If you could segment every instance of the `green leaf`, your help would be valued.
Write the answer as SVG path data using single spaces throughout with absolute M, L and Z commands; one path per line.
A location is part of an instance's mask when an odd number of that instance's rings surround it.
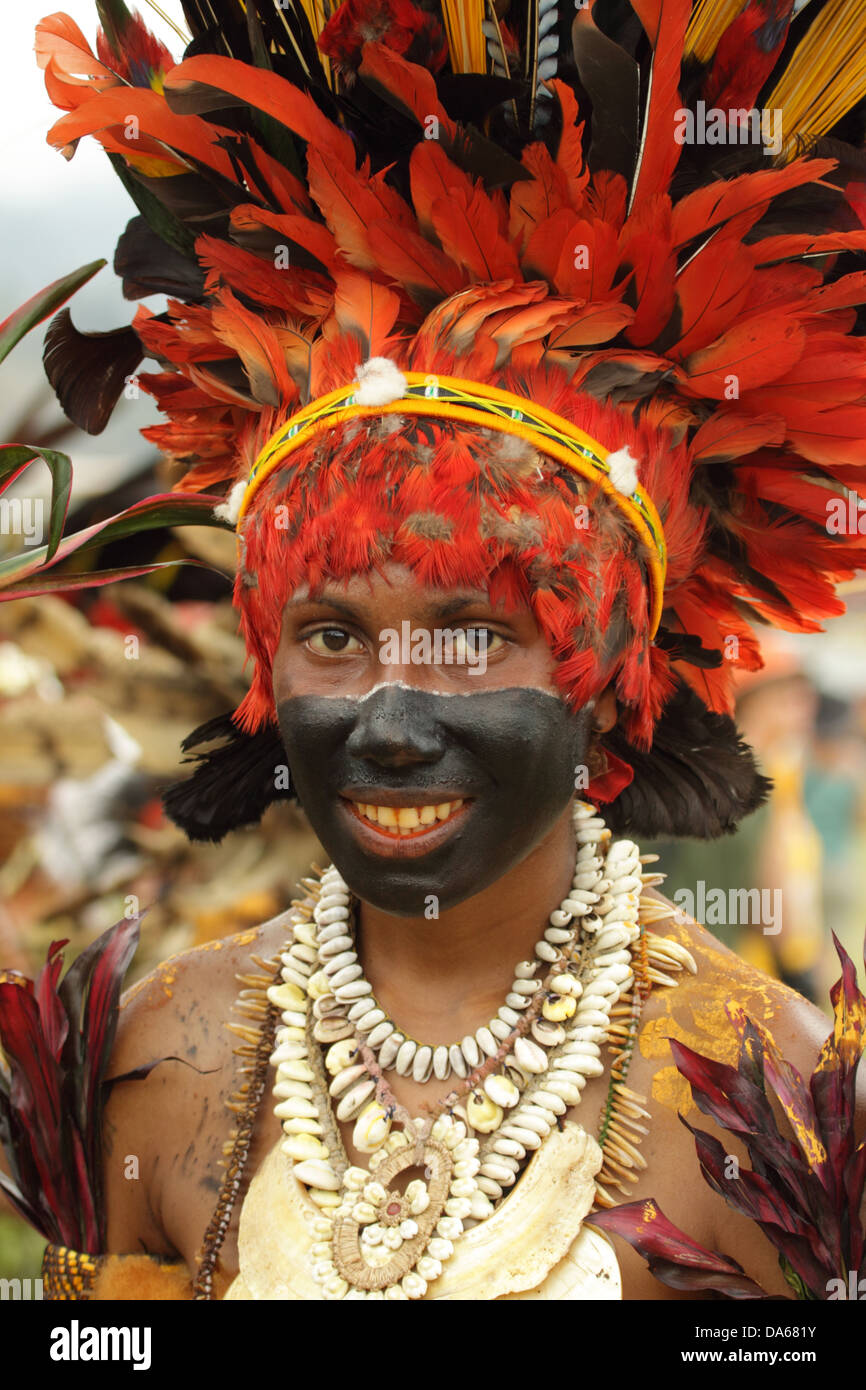
M 208 494 L 167 493 L 146 499 L 112 517 L 65 537 L 57 547 L 53 557 L 48 556 L 48 546 L 39 547 L 28 554 L 12 556 L 0 562 L 0 590 L 5 590 L 50 564 L 60 563 L 76 552 L 84 553 L 101 547 L 109 541 L 148 530 L 189 524 L 208 525 L 231 530 L 227 522 L 216 519 L 213 509 L 224 499 Z M 73 587 L 82 587 L 72 575 Z
M 189 565 L 210 570 L 225 578 L 221 571 L 205 562 L 190 557 L 168 561 L 155 562 L 141 566 L 122 567 L 98 571 L 88 571 L 82 574 L 50 575 L 44 578 L 37 575 L 32 579 L 25 579 L 4 588 L 0 593 L 0 602 L 26 597 L 38 597 L 52 593 L 59 593 L 101 587 L 128 579 L 142 577 L 155 572 L 182 565 Z
M 72 464 L 68 455 L 58 451 L 28 445 L 8 444 L 0 447 L 0 483 L 5 478 L 17 477 L 35 458 L 41 458 L 47 465 L 52 475 L 52 491 L 50 508 L 48 544 L 45 548 L 45 563 L 52 559 L 59 546 L 68 509 L 73 475 Z
M 780 1253 L 779 1258 L 779 1264 L 786 1282 L 793 1292 L 797 1300 L 806 1301 L 815 1301 L 815 1295 L 811 1293 L 800 1276 L 795 1271 L 785 1256 Z
M 106 264 L 105 259 L 99 259 L 86 265 L 51 283 L 31 297 L 0 324 L 0 363 L 29 330 L 49 316 Z

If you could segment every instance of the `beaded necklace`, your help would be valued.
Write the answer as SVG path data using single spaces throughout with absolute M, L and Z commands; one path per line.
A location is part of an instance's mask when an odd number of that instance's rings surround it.
M 325 1140 L 320 1151 L 302 1143 L 305 1154 L 291 1153 L 294 1176 L 311 1178 L 307 1193 L 318 1206 L 315 1256 L 324 1297 L 421 1297 L 421 1282 L 435 1276 L 436 1263 L 464 1228 L 486 1218 L 517 1178 L 525 1159 L 569 1106 L 577 1104 L 588 1076 L 602 1073 L 601 1043 L 606 1040 L 613 1051 L 613 1065 L 599 1136 L 604 1162 L 596 1182 L 597 1205 L 613 1206 L 612 1188 L 627 1196 L 636 1169 L 646 1166 L 638 1147 L 648 1116 L 643 1099 L 625 1085 L 643 1004 L 653 984 L 676 985 L 670 972 L 696 968 L 686 948 L 644 929 L 672 915 L 671 906 L 639 894 L 664 880 L 660 874 L 641 872 L 656 856 L 642 856 L 630 841 L 614 842 L 593 806 L 575 804 L 578 857 L 570 896 L 552 916 L 548 930 L 569 935 L 538 943 L 535 963 L 522 962 L 514 980 L 533 981 L 542 961 L 548 968 L 539 988 L 510 991 L 526 1002 L 515 1025 L 501 1010 L 482 1035 L 478 1064 L 462 1078 L 455 1046 L 467 1064 L 473 1053 L 466 1039 L 447 1048 L 457 1086 L 438 1102 L 421 1104 L 427 1118 L 413 1120 L 394 1098 L 384 1074 L 396 1061 L 385 1045 L 391 1034 L 381 1030 L 370 1048 L 370 1034 L 387 1019 L 374 1019 L 365 1034 L 347 1014 L 365 999 L 378 1009 L 372 990 L 342 1000 L 342 1014 L 310 997 L 296 977 L 308 984 L 324 966 L 318 954 L 318 923 L 310 903 L 293 903 L 291 944 L 278 960 L 253 959 L 261 974 L 238 976 L 243 988 L 235 1010 L 254 1024 L 227 1023 L 239 1037 L 242 1083 L 230 1106 L 240 1117 L 235 1133 L 224 1147 L 226 1170 L 217 1204 L 199 1255 L 194 1298 L 213 1298 L 214 1271 L 241 1185 L 258 1108 L 265 1089 L 269 1054 L 279 1070 L 275 1090 L 278 1102 L 316 1099 L 315 1113 L 281 1115 L 286 1144 L 302 1136 Z M 392 1194 L 377 1221 L 363 1205 L 356 1220 L 363 1239 L 355 1245 L 351 1225 L 336 1244 L 343 1271 L 364 1276 L 377 1243 L 387 1250 L 413 1242 L 402 1258 L 415 1254 L 415 1265 L 397 1282 L 366 1289 L 345 1278 L 334 1261 L 336 1220 L 350 1213 L 371 1197 L 383 1200 L 376 1186 L 364 1197 L 377 1166 L 396 1153 L 406 1168 L 405 1148 L 422 1160 L 424 1136 L 450 1153 L 453 1167 L 447 1197 L 433 1181 L 432 1200 L 444 1211 L 427 1240 L 426 1256 L 417 1252 L 425 1233 L 403 1225 L 428 1211 L 412 1213 Z M 329 1086 L 352 1065 L 365 1068 L 372 1082 L 354 1119 L 372 1104 L 386 1114 L 368 1113 L 361 1142 L 379 1141 L 371 1150 L 370 1171 L 350 1168 L 330 1105 Z M 349 895 L 334 869 L 304 881 L 321 912 L 349 907 Z M 557 973 L 569 975 L 579 986 L 574 992 L 548 989 Z M 531 1063 L 541 1060 L 522 1041 L 544 1050 L 549 1066 L 533 1074 Z M 297 995 L 273 995 L 287 983 L 300 989 L 305 1003 L 299 1008 Z M 312 1078 L 287 1075 L 298 1062 L 306 1063 Z M 383 1177 L 393 1182 L 392 1164 L 376 1177 L 388 1196 Z M 420 1184 L 405 1200 L 425 1204 Z M 328 1043 L 325 1076 L 317 1042 Z M 343 1084 L 349 1089 L 363 1080 L 360 1072 Z M 427 1181 L 435 1180 L 436 1170 L 425 1161 Z M 364 1268 L 359 1270 L 356 1258 L 361 1244 Z M 565 1025 L 549 1013 L 564 1011 Z M 520 1093 L 516 1105 L 507 1082 Z M 470 1201 L 469 1215 L 455 1215 Z M 343 982 L 364 980 L 362 971 Z M 571 956 L 563 970 L 560 956 Z M 336 895 L 348 901 L 325 902 Z

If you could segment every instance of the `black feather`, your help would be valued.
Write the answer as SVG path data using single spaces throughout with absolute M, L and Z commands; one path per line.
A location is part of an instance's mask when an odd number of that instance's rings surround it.
M 286 756 L 278 730 L 272 726 L 254 735 L 246 734 L 235 725 L 230 714 L 223 714 L 199 727 L 183 741 L 182 749 L 185 753 L 220 739 L 219 746 L 207 752 L 195 753 L 184 761 L 197 763 L 197 767 L 190 777 L 167 788 L 162 797 L 165 812 L 192 840 L 218 842 L 233 830 L 258 823 L 268 806 L 274 801 L 294 799 L 296 795 L 288 777 Z M 287 769 L 281 780 L 290 784 L 284 789 L 276 786 L 279 769 Z
M 639 837 L 712 839 L 736 831 L 739 821 L 765 803 L 773 784 L 760 773 L 752 750 L 744 743 L 731 717 L 711 712 L 688 686 L 681 682 L 656 726 L 652 749 L 648 753 L 633 748 L 616 729 L 603 737 L 602 744 L 634 767 L 634 780 L 613 802 L 601 809 L 613 833 Z
M 128 326 L 105 332 L 82 332 L 73 325 L 69 309 L 62 309 L 49 324 L 44 340 L 43 363 L 49 381 L 65 414 L 76 426 L 90 434 L 99 434 L 105 427 L 130 375 L 134 372 L 144 356 L 142 345 L 133 328 Z
M 131 219 L 116 246 L 113 269 L 122 278 L 124 298 L 133 300 L 152 294 L 161 293 L 193 303 L 200 303 L 204 295 L 204 274 L 199 264 L 162 240 L 142 216 Z

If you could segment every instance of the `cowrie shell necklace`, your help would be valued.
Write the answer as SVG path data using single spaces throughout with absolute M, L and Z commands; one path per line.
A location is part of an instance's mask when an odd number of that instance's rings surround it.
M 275 1111 L 286 1134 L 281 1146 L 319 1212 L 312 1211 L 314 1272 L 325 1298 L 421 1298 L 440 1272 L 467 1220 L 474 1223 L 491 1215 L 495 1204 L 516 1181 L 527 1153 L 539 1147 L 565 1110 L 577 1104 L 588 1078 L 604 1071 L 601 1053 L 613 1004 L 632 982 L 631 947 L 639 934 L 637 916 L 642 880 L 638 845 L 614 840 L 592 806 L 578 801 L 573 809 L 578 851 L 573 884 L 536 947 L 536 960 L 518 965 L 512 990 L 495 1020 L 458 1045 L 427 1047 L 405 1037 L 378 1007 L 357 958 L 350 932 L 351 893 L 333 865 L 321 875 L 321 892 L 310 922 L 296 922 L 293 941 L 283 956 L 283 984 L 271 987 L 267 997 L 283 1011 L 272 1062 L 277 1068 Z M 394 1100 L 383 1074 L 390 1067 L 421 1081 L 460 1077 L 460 1090 L 430 1109 L 444 1113 L 414 1120 Z M 353 1122 L 353 1146 L 369 1157 L 369 1171 L 348 1163 L 336 1121 Z M 390 1185 L 411 1168 L 423 1173 L 401 1190 Z M 316 1042 L 329 1044 L 324 1063 L 331 1080 L 323 1075 Z M 409 1064 L 397 1065 L 407 1041 L 414 1047 Z M 548 968 L 545 980 L 534 978 L 542 963 Z

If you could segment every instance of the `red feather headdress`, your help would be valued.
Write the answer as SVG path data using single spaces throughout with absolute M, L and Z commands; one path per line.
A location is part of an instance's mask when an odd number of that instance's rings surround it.
M 827 526 L 832 503 L 858 486 L 866 436 L 866 357 L 858 313 L 866 298 L 864 165 L 860 113 L 866 19 L 857 0 L 831 0 L 815 15 L 783 0 L 719 7 L 702 0 L 598 0 L 574 13 L 552 0 L 488 0 L 470 21 L 453 1 L 355 0 L 325 4 L 185 0 L 193 43 L 180 64 L 146 40 L 139 20 L 102 38 L 96 60 L 72 20 L 56 14 L 38 26 L 37 50 L 51 98 L 66 111 L 48 138 L 68 154 L 84 134 L 102 142 L 141 211 L 122 237 L 117 262 L 131 296 L 166 290 L 166 312 L 138 311 L 133 331 L 161 370 L 140 377 L 168 420 L 144 432 L 183 470 L 178 488 L 246 494 L 236 600 L 255 672 L 236 717 L 194 735 L 226 739 L 168 804 L 191 834 L 213 836 L 257 815 L 273 793 L 275 730 L 270 674 L 283 604 L 294 588 L 400 560 L 428 585 L 483 584 L 496 599 L 529 603 L 555 657 L 563 697 L 580 706 L 613 681 L 621 715 L 606 741 L 615 772 L 598 796 L 626 787 L 609 810 L 616 829 L 719 834 L 760 801 L 765 787 L 730 720 L 734 672 L 761 666 L 755 623 L 809 631 L 842 608 L 834 588 L 863 564 L 866 538 Z M 658 514 L 667 564 L 660 626 L 653 616 L 653 558 L 608 486 L 486 423 L 402 413 L 336 417 L 248 490 L 249 471 L 296 413 L 356 381 L 360 365 L 383 356 L 402 372 L 456 378 L 533 403 L 637 466 L 633 480 Z M 53 333 L 48 373 L 72 418 L 92 419 L 86 339 L 66 317 Z M 229 766 L 244 776 L 230 812 L 219 793 Z

